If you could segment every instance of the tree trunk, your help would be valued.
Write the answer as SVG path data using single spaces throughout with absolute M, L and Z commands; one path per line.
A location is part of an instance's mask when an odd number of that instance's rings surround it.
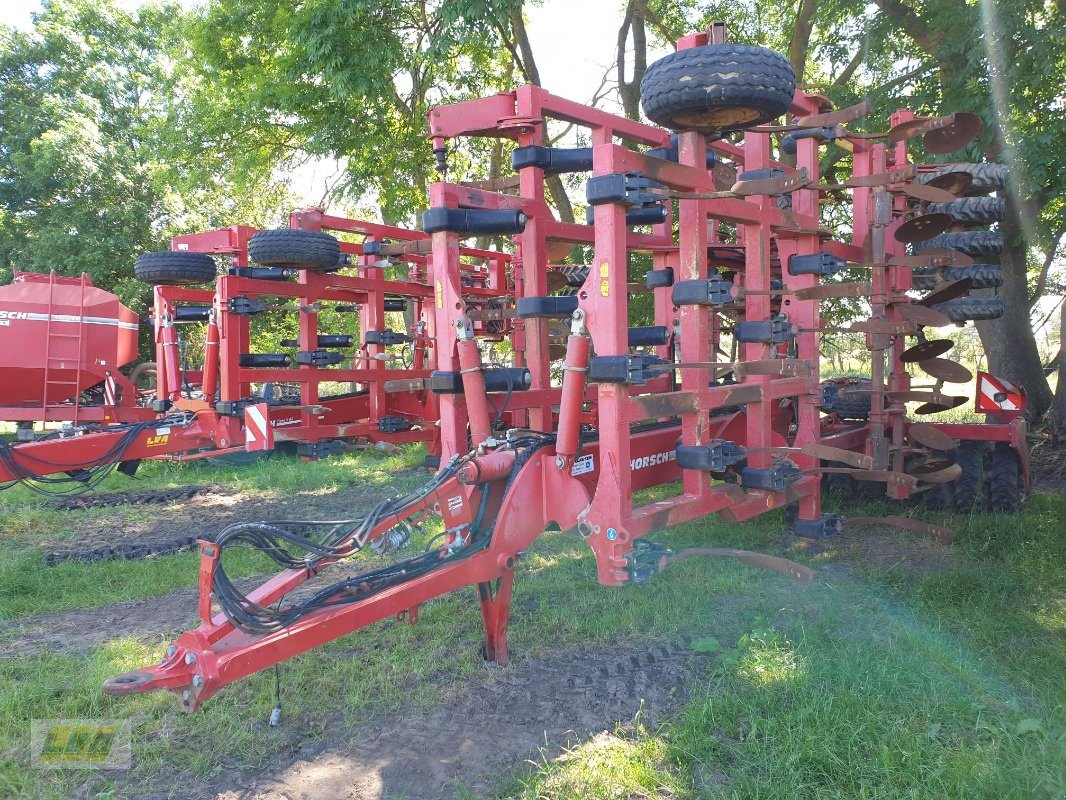
M 1066 358 L 1062 358 L 1060 350 L 1056 391 L 1051 414 L 1051 421 L 1057 436 L 1061 440 L 1066 439 Z M 1060 341 L 1066 334 L 1066 301 L 1063 301 L 1060 307 Z
M 1029 418 L 1035 420 L 1042 416 L 1050 407 L 1053 399 L 1044 371 L 1030 317 L 1027 275 L 1027 260 L 1019 223 L 1013 212 L 1001 226 L 1008 247 L 1001 257 L 1003 281 L 999 294 L 1004 306 L 1003 318 L 979 324 L 978 329 L 988 360 L 990 372 L 1024 386 L 1029 398 Z
M 634 0 L 630 0 L 623 22 L 618 32 L 616 62 L 618 92 L 624 114 L 628 119 L 640 120 L 640 83 L 647 69 L 647 46 L 643 4 Z M 625 80 L 626 64 L 626 52 L 630 31 L 633 39 L 633 75 L 630 81 Z

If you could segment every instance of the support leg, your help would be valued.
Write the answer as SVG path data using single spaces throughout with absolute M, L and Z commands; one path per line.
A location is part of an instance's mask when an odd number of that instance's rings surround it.
M 509 617 L 509 610 L 514 580 L 514 569 L 506 569 L 502 575 L 494 581 L 481 582 L 477 585 L 486 638 L 484 654 L 486 661 L 494 662 L 500 666 L 507 666 L 509 659 L 507 640 L 507 629 Z

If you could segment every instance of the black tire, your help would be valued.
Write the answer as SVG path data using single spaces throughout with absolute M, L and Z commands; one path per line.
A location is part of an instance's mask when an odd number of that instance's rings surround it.
M 842 420 L 853 420 L 864 421 L 870 418 L 871 406 L 871 395 L 863 393 L 849 393 L 847 389 L 869 390 L 873 385 L 869 379 L 858 379 L 845 385 L 837 384 L 839 388 L 830 405 L 824 406 L 825 410 L 836 413 Z M 826 386 L 833 385 L 835 381 L 827 381 L 822 384 L 823 390 Z
M 887 483 L 879 481 L 855 480 L 856 487 L 855 496 L 859 502 L 868 503 L 876 502 L 885 499 Z
M 920 174 L 917 179 L 918 183 L 926 184 L 935 177 L 951 172 L 967 172 L 972 176 L 973 180 L 964 193 L 969 196 L 976 196 L 1005 190 L 1008 171 L 1006 165 L 995 163 L 949 163 L 941 165 L 939 169 L 934 172 Z
M 654 62 L 647 70 L 641 82 L 641 102 L 645 115 L 655 123 L 674 131 L 699 131 L 713 134 L 752 127 L 774 119 L 788 112 L 795 89 L 795 77 L 790 62 L 782 55 L 758 46 L 728 43 L 707 45 L 676 52 Z
M 999 197 L 992 197 L 978 196 L 976 197 L 964 197 L 951 202 L 930 204 L 926 209 L 926 213 L 944 213 L 949 215 L 955 220 L 969 226 L 976 225 L 988 225 L 1004 221 L 1006 214 L 1006 201 Z
M 956 446 L 955 459 L 962 469 L 962 473 L 953 484 L 956 509 L 965 512 L 969 512 L 973 510 L 980 499 L 984 473 L 984 458 L 986 449 L 986 443 L 977 441 L 963 441 Z
M 988 506 L 991 510 L 1010 512 L 1017 511 L 1023 504 L 1025 499 L 1018 452 L 1006 442 L 997 442 L 992 449 L 987 472 L 987 496 Z
M 827 473 L 822 475 L 821 484 L 821 488 L 823 495 L 831 495 L 843 500 L 849 500 L 854 498 L 856 490 L 856 482 L 852 476 L 845 473 Z M 843 465 L 834 463 L 829 466 L 845 466 Z
M 969 321 L 998 319 L 1002 317 L 1004 312 L 1003 301 L 998 298 L 961 297 L 933 306 L 937 310 L 949 317 L 954 323 L 964 323 Z
M 169 285 L 176 286 L 202 284 L 214 281 L 217 273 L 216 265 L 213 259 L 206 254 L 176 251 L 148 252 L 137 257 L 134 267 L 135 276 L 138 280 L 153 285 Z
M 973 289 L 999 288 L 1003 283 L 1002 268 L 997 265 L 975 265 L 970 267 L 950 267 L 943 270 L 943 280 L 950 283 L 958 280 L 967 279 L 971 280 Z M 913 288 L 921 290 L 933 290 L 937 285 L 937 274 L 942 271 L 935 268 L 923 268 L 912 270 L 912 282 Z
M 965 231 L 944 233 L 933 237 L 921 243 L 920 250 L 922 251 L 934 248 L 946 248 L 962 252 L 974 257 L 989 256 L 998 256 L 1003 252 L 1005 245 L 1002 234 L 995 231 Z
M 320 271 L 334 268 L 339 265 L 341 252 L 337 239 L 326 233 L 296 229 L 262 230 L 251 238 L 248 245 L 248 252 L 250 260 L 265 266 L 284 266 Z
M 923 507 L 935 511 L 941 511 L 953 509 L 955 505 L 954 485 L 952 481 L 947 483 L 939 483 L 930 485 L 918 495 L 919 501 Z M 935 457 L 955 461 L 955 450 L 935 450 L 930 453 Z

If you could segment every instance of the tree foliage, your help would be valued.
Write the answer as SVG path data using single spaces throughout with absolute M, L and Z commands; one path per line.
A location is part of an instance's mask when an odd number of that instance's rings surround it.
M 37 16 L 31 33 L 0 26 L 0 263 L 4 268 L 77 274 L 88 271 L 96 284 L 116 291 L 124 300 L 142 308 L 149 291 L 132 278 L 132 263 L 139 252 L 164 248 L 171 233 L 233 223 L 233 214 L 264 214 L 274 196 L 262 190 L 268 176 L 234 175 L 196 140 L 198 112 L 189 93 L 195 78 L 189 69 L 181 30 L 182 10 L 174 4 L 146 5 L 132 13 L 100 0 L 49 0 Z

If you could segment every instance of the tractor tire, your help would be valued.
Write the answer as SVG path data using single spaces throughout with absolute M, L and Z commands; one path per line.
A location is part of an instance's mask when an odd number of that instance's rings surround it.
M 952 322 L 960 324 L 971 321 L 1000 319 L 1004 312 L 1003 300 L 997 298 L 968 297 L 962 297 L 932 306 L 934 309 L 948 316 Z
M 1008 170 L 1006 165 L 995 163 L 948 163 L 940 165 L 938 171 L 920 174 L 917 179 L 917 183 L 927 183 L 935 177 L 951 172 L 968 172 L 973 179 L 963 194 L 970 196 L 977 196 L 997 192 L 1005 191 Z
M 887 483 L 879 481 L 873 481 L 861 480 L 855 479 L 855 497 L 859 502 L 868 503 L 878 502 L 885 499 Z
M 1009 512 L 1017 511 L 1025 501 L 1020 465 L 1017 451 L 1006 442 L 997 442 L 993 447 L 988 466 L 986 492 L 989 510 Z
M 920 251 L 936 248 L 945 248 L 959 251 L 971 256 L 980 257 L 998 256 L 1003 252 L 1005 245 L 1002 234 L 994 231 L 966 231 L 944 233 L 933 237 L 921 243 Z
M 340 263 L 340 246 L 336 238 L 326 233 L 296 229 L 276 229 L 257 232 L 250 240 L 248 246 L 248 255 L 251 260 L 265 266 L 293 267 L 315 271 L 321 271 L 336 268 Z
M 857 483 L 850 475 L 843 473 L 825 473 L 821 479 L 821 490 L 824 495 L 832 495 L 842 500 L 849 500 L 855 497 Z M 838 466 L 836 463 L 829 466 Z
M 749 128 L 774 119 L 788 112 L 795 89 L 795 75 L 788 59 L 773 51 L 757 46 L 727 43 L 709 45 L 678 51 L 654 62 L 647 70 L 641 82 L 641 104 L 646 115 L 652 122 L 674 131 L 697 131 L 713 134 Z
M 955 220 L 968 226 L 988 225 L 1004 221 L 1006 214 L 1006 202 L 1003 198 L 979 196 L 977 197 L 965 197 L 951 202 L 930 204 L 926 209 L 926 213 L 946 213 Z
M 134 267 L 135 276 L 138 280 L 152 285 L 169 286 L 193 285 L 213 282 L 217 274 L 216 262 L 206 254 L 177 251 L 147 252 L 137 257 Z
M 954 482 L 932 484 L 918 495 L 919 503 L 928 510 L 939 511 L 952 510 L 955 505 Z M 932 455 L 936 457 L 955 461 L 955 450 L 933 450 Z
M 964 279 L 971 280 L 973 289 L 982 289 L 997 288 L 1003 285 L 1002 268 L 997 265 L 975 265 L 970 267 L 950 267 L 943 270 L 943 280 L 948 283 Z M 942 271 L 935 268 L 920 268 L 912 271 L 912 285 L 914 289 L 923 290 L 933 290 L 938 285 L 937 274 Z
M 842 387 L 833 399 L 832 404 L 825 410 L 835 413 L 843 420 L 851 420 L 864 421 L 870 418 L 871 407 L 871 396 L 867 394 L 847 394 L 845 389 L 852 388 L 869 390 L 872 386 L 871 380 L 861 379 L 848 386 Z M 833 382 L 829 381 L 823 384 L 823 388 Z
M 967 440 L 959 443 L 955 452 L 955 460 L 962 469 L 962 474 L 953 483 L 956 510 L 964 512 L 969 512 L 973 511 L 980 498 L 984 475 L 984 459 L 986 448 L 986 442 Z

